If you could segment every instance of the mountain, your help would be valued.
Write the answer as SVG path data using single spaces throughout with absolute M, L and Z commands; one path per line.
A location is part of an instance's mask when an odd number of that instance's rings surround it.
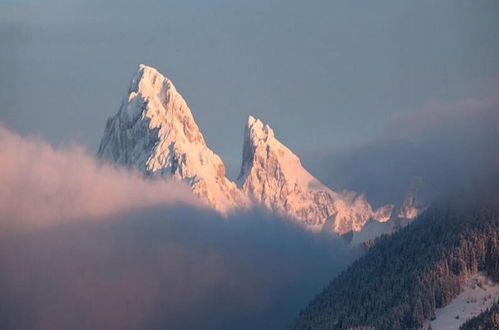
M 218 211 L 226 213 L 233 209 L 249 207 L 254 203 L 264 206 L 272 211 L 294 219 L 313 231 L 326 230 L 341 234 L 360 230 L 369 220 L 386 221 L 391 217 L 393 206 L 388 204 L 375 212 L 363 195 L 348 191 L 335 192 L 325 186 L 303 168 L 298 157 L 275 138 L 273 130 L 259 120 L 250 116 L 245 129 L 242 166 L 237 184 L 226 178 L 224 165 L 219 156 L 209 149 L 198 127 L 188 106 L 171 81 L 152 67 L 140 65 L 131 82 L 117 114 L 108 119 L 98 152 L 99 158 L 118 164 L 137 169 L 147 175 L 155 177 L 173 177 L 190 185 L 194 193 Z
M 484 272 L 495 281 L 499 281 L 499 204 L 487 202 L 464 206 L 463 199 L 452 204 L 434 205 L 420 215 L 416 221 L 390 235 L 385 235 L 375 240 L 374 244 L 365 255 L 356 261 L 344 272 L 334 279 L 330 283 L 300 314 L 290 329 L 354 329 L 358 328 L 381 329 L 421 329 L 426 321 L 438 318 L 437 310 L 449 304 L 462 293 L 468 280 L 480 272 Z
M 191 186 L 194 193 L 206 201 L 217 210 L 224 213 L 235 207 L 243 207 L 247 205 L 247 199 L 234 183 L 225 177 L 225 167 L 219 156 L 209 149 L 196 123 L 188 106 L 171 81 L 153 68 L 145 65 L 140 65 L 130 84 L 129 88 L 116 115 L 108 119 L 98 152 L 100 158 L 122 165 L 135 168 L 150 176 L 170 176 L 185 181 Z
M 323 230 L 330 230 L 342 234 L 352 231 L 358 231 L 372 218 L 383 222 L 390 218 L 393 207 L 389 205 L 385 206 L 374 212 L 371 206 L 362 195 L 347 191 L 339 193 L 333 191 L 325 186 L 314 177 L 303 167 L 299 158 L 290 150 L 276 139 L 274 132 L 269 125 L 264 125 L 261 121 L 249 116 L 245 130 L 241 171 L 237 180 L 238 186 L 253 200 L 266 207 L 289 217 L 297 219 L 305 224 L 308 228 L 316 231 Z

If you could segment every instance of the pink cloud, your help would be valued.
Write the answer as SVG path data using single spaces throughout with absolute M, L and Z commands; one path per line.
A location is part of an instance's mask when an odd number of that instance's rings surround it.
M 436 134 L 453 132 L 457 134 L 472 134 L 476 133 L 481 134 L 481 130 L 493 126 L 499 125 L 499 84 L 494 82 L 480 87 L 480 96 L 470 97 L 454 102 L 447 102 L 440 100 L 434 100 L 428 103 L 423 107 L 419 109 L 407 112 L 397 113 L 389 120 L 383 137 L 388 138 L 423 137 L 428 134 Z
M 192 194 L 189 187 L 181 183 L 168 180 L 149 180 L 143 177 L 139 173 L 117 168 L 107 164 L 101 164 L 77 145 L 60 148 L 55 148 L 35 138 L 27 138 L 19 136 L 0 126 L 0 212 L 4 219 L 16 219 L 19 223 L 40 225 L 83 218 L 97 218 L 144 207 L 180 203 L 201 207 L 201 203 Z
M 287 221 L 256 209 L 228 215 L 226 219 L 212 210 L 207 210 L 192 194 L 189 187 L 178 182 L 147 180 L 139 174 L 100 163 L 78 146 L 55 148 L 35 138 L 22 137 L 0 127 L 0 292 L 0 328 L 31 329 L 188 329 L 213 328 L 242 329 L 283 328 L 310 297 L 357 255 L 358 250 L 345 246 L 343 241 L 328 235 L 317 235 L 304 230 Z

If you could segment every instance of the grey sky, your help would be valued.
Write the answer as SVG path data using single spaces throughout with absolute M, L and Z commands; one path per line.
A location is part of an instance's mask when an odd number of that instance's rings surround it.
M 250 113 L 269 123 L 280 140 L 298 153 L 316 149 L 336 150 L 366 143 L 380 135 L 395 114 L 424 108 L 427 103 L 436 99 L 453 103 L 474 93 L 476 84 L 499 77 L 499 2 L 495 1 L 230 1 L 122 1 L 118 2 L 104 1 L 26 1 L 0 0 L 0 121 L 20 133 L 38 134 L 56 143 L 76 140 L 96 150 L 107 117 L 116 112 L 129 81 L 139 62 L 154 66 L 171 79 L 186 99 L 209 145 L 231 166 L 239 162 L 242 145 L 243 124 Z

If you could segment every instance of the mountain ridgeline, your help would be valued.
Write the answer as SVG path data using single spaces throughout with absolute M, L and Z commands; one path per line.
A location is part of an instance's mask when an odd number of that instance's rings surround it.
M 331 282 L 300 314 L 296 321 L 292 324 L 291 329 L 353 329 L 358 328 L 381 329 L 421 329 L 425 320 L 435 318 L 435 310 L 446 305 L 461 292 L 466 281 L 470 276 L 478 271 L 484 271 L 494 280 L 499 281 L 499 208 L 496 204 L 468 210 L 438 206 L 433 206 L 418 217 L 416 221 L 391 235 L 385 235 L 377 239 L 367 253 Z
M 265 125 L 259 120 L 250 115 L 245 128 L 242 165 L 237 183 L 230 180 L 225 176 L 225 168 L 221 158 L 209 148 L 186 103 L 171 81 L 155 69 L 145 65 L 140 65 L 131 82 L 117 114 L 108 119 L 98 153 L 99 157 L 107 161 L 134 168 L 152 177 L 173 177 L 190 185 L 194 194 L 216 210 L 225 214 L 237 209 L 260 206 L 295 220 L 308 229 L 315 231 L 325 230 L 343 234 L 353 231 L 358 231 L 371 220 L 382 222 L 389 220 L 394 212 L 394 205 L 386 205 L 374 210 L 363 195 L 348 191 L 336 192 L 323 185 L 303 167 L 299 158 L 293 152 L 278 141 L 269 125 Z M 409 214 L 415 217 L 416 211 Z

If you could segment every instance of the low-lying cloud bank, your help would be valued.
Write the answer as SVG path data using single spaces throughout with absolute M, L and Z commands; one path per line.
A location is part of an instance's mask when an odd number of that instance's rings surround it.
M 0 132 L 0 323 L 2 329 L 271 329 L 284 328 L 322 287 L 361 252 L 348 247 L 338 238 L 309 233 L 287 221 L 257 210 L 230 215 L 227 219 L 203 207 L 184 185 L 174 182 L 146 180 L 134 173 L 100 164 L 77 146 L 55 149 L 37 139 L 21 137 L 1 127 Z
M 86 153 L 84 149 L 75 144 L 62 148 L 56 149 L 38 139 L 21 137 L 0 125 L 0 208 L 3 218 L 25 223 L 41 225 L 80 218 L 102 217 L 143 207 L 165 204 L 183 203 L 201 207 L 201 203 L 194 197 L 187 186 L 175 181 L 159 181 L 145 180 L 138 173 L 100 163 Z

